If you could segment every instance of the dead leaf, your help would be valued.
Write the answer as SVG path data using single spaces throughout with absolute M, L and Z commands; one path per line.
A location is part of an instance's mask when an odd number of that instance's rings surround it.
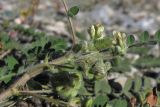
M 133 96 L 130 100 L 131 107 L 135 107 L 136 103 L 136 98 L 134 97 Z
M 151 92 L 147 95 L 146 99 L 146 103 L 150 105 L 150 107 L 152 107 L 156 106 L 158 97 L 157 98 L 157 94 L 156 87 L 154 87 Z

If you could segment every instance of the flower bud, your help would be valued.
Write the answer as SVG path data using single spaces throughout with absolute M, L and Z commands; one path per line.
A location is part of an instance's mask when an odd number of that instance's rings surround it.
M 103 36 L 104 28 L 102 25 L 98 24 L 93 26 L 95 26 L 96 33 L 95 38 L 97 39 L 102 37 Z
M 104 28 L 102 25 L 98 24 L 94 25 L 93 25 L 89 27 L 88 32 L 92 40 L 94 40 L 98 39 L 103 38 L 103 34 Z
M 95 35 L 95 29 L 94 25 L 91 25 L 88 30 L 89 36 L 90 34 L 91 39 L 94 39 Z
M 121 54 L 122 50 L 120 46 L 115 46 L 115 53 L 117 54 Z
M 126 40 L 126 34 L 124 33 L 119 32 L 115 31 L 113 31 L 114 41 L 116 46 L 115 49 L 116 53 L 115 51 L 116 54 L 120 54 L 124 55 L 125 54 L 127 49 Z M 119 46 L 119 47 L 118 48 L 118 46 Z

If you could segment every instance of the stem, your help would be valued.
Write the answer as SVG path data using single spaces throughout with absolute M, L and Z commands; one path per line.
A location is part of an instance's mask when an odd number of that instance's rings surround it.
M 6 56 L 12 51 L 10 50 L 5 51 L 3 54 L 0 55 L 0 60 L 4 58 Z
M 66 15 L 68 19 L 71 29 L 72 35 L 73 44 L 72 48 L 75 46 L 76 42 L 76 37 L 75 30 L 73 26 L 72 19 L 68 16 L 67 12 L 68 14 L 68 8 L 66 2 L 66 0 L 62 0 L 64 7 L 65 7 Z
M 43 71 L 43 68 L 41 68 L 45 66 L 41 64 L 38 65 L 39 67 L 36 66 L 35 68 L 30 68 L 32 69 L 27 72 L 21 77 L 16 81 L 6 90 L 0 94 L 0 101 L 2 101 L 15 94 L 13 91 L 14 88 L 14 90 L 19 88 L 20 86 L 24 86 L 28 80 L 29 80 L 33 77 L 39 74 Z
M 15 94 L 14 91 L 14 90 L 18 90 L 19 91 L 18 89 L 21 87 L 23 87 L 27 82 L 28 81 L 32 78 L 43 72 L 45 70 L 43 70 L 44 68 L 52 65 L 52 66 L 61 65 L 73 59 L 76 60 L 77 60 L 79 59 L 74 59 L 75 57 L 72 56 L 76 56 L 72 53 L 68 54 L 67 54 L 59 58 L 53 60 L 47 63 L 44 63 L 38 64 L 32 67 L 29 67 L 22 72 L 25 72 L 24 75 L 23 75 L 17 80 L 6 90 L 0 93 L 0 101 L 2 101 Z M 93 54 L 95 53 L 91 53 L 89 54 Z
M 68 54 L 67 56 L 65 56 L 67 55 L 63 56 L 52 61 L 47 64 L 45 63 L 38 64 L 32 67 L 28 67 L 26 70 L 22 71 L 26 73 L 22 76 L 16 81 L 6 90 L 0 93 L 0 102 L 8 98 L 9 97 L 10 97 L 15 94 L 13 91 L 14 90 L 18 90 L 20 86 L 21 87 L 24 86 L 27 82 L 28 81 L 32 78 L 43 72 L 43 68 L 48 67 L 50 65 L 62 64 L 67 62 L 69 58 Z
M 31 10 L 31 16 L 32 18 L 30 23 L 32 27 L 33 25 L 34 27 L 34 17 L 39 5 L 40 1 L 41 0 L 32 0 L 31 3 L 31 8 L 30 6 Z
M 128 48 L 137 47 L 144 45 L 151 44 L 151 45 L 155 45 L 157 42 L 158 41 L 149 41 L 147 42 L 143 42 L 130 45 Z
M 44 100 L 50 103 L 52 103 L 56 105 L 67 106 L 65 105 L 69 106 L 69 104 L 63 101 L 57 100 L 58 99 L 48 98 L 48 97 L 37 94 L 28 92 L 21 92 L 23 91 L 19 92 L 21 91 L 18 92 L 22 95 L 26 95 L 36 97 Z
M 27 91 L 24 90 L 22 91 L 18 91 L 21 93 L 31 93 L 35 94 L 39 93 L 37 94 L 48 93 L 52 93 L 52 90 L 39 90 L 29 91 L 25 90 Z

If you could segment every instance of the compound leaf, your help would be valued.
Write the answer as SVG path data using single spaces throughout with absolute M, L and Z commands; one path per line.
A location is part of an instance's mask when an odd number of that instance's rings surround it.
M 69 17 L 73 17 L 78 14 L 79 11 L 79 7 L 78 6 L 75 6 L 71 7 L 68 11 L 68 15 Z

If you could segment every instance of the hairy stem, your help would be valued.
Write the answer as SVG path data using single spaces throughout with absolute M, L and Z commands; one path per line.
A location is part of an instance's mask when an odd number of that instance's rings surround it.
M 62 0 L 63 2 L 64 8 L 65 6 L 66 15 L 69 21 L 71 29 L 72 35 L 73 44 L 72 48 L 75 46 L 76 42 L 76 37 L 75 30 L 73 26 L 72 19 L 68 16 L 67 12 L 68 14 L 68 8 L 66 2 L 66 0 Z
M 147 44 L 153 45 L 157 44 L 157 41 L 148 41 L 146 42 L 142 42 L 133 44 L 128 47 L 129 48 L 135 47 L 139 47 L 145 45 L 149 45 Z
M 52 90 L 32 90 L 34 91 L 28 90 L 24 90 L 22 91 L 18 91 L 21 93 L 31 93 L 36 94 L 39 93 L 37 94 L 46 93 L 52 93 Z
M 52 103 L 56 105 L 67 106 L 69 106 L 69 104 L 63 101 L 58 100 L 51 98 L 46 97 L 38 94 L 27 92 L 19 92 L 19 94 L 24 95 L 26 95 L 36 97 L 46 101 L 50 103 Z
M 9 97 L 10 97 L 15 94 L 13 90 L 17 89 L 18 91 L 18 88 L 24 86 L 26 83 L 28 81 L 32 78 L 36 76 L 44 71 L 43 68 L 48 67 L 50 65 L 62 64 L 68 61 L 70 58 L 68 55 L 64 55 L 66 56 L 63 56 L 52 61 L 47 64 L 45 63 L 38 64 L 32 67 L 28 67 L 25 71 L 22 72 L 25 72 L 23 76 L 22 76 L 16 81 L 6 90 L 5 91 L 0 93 L 0 102 L 8 98 Z

